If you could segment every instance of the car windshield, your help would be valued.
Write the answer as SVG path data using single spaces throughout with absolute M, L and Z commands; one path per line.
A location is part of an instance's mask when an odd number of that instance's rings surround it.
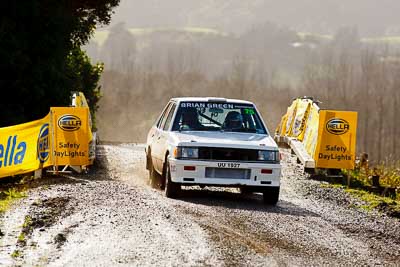
M 209 102 L 181 102 L 173 124 L 172 131 L 216 131 L 239 132 L 245 132 L 263 134 L 267 134 L 267 132 L 263 125 L 259 116 L 254 106 L 250 104 Z

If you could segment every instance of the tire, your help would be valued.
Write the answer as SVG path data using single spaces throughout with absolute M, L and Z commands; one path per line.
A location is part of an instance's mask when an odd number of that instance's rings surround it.
M 181 185 L 173 182 L 172 183 L 171 178 L 169 162 L 167 159 L 166 163 L 165 176 L 165 194 L 167 198 L 176 198 L 179 194 L 181 190 Z
M 269 187 L 265 189 L 263 193 L 263 200 L 265 204 L 270 205 L 276 205 L 279 199 L 279 195 L 280 187 Z
M 151 155 L 148 155 L 147 158 L 147 165 L 149 173 L 149 182 L 151 186 L 151 187 L 155 188 L 160 187 L 161 181 L 160 175 L 158 174 L 154 168 L 152 160 Z
M 239 188 L 241 196 L 242 195 L 250 195 L 254 192 L 250 190 L 250 189 L 246 187 L 243 187 Z

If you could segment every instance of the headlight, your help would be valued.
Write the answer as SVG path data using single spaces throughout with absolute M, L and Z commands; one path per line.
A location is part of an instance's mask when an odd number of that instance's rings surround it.
M 279 162 L 279 152 L 277 151 L 273 151 L 262 150 L 258 151 L 258 160 L 261 161 Z
M 178 154 L 177 158 L 188 159 L 197 159 L 199 156 L 199 150 L 198 148 L 188 147 L 178 147 Z

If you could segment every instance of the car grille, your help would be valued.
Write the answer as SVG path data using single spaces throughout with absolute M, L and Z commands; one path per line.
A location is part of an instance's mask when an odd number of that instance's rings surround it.
M 242 149 L 228 148 L 206 147 L 200 147 L 199 150 L 199 159 L 202 160 L 214 160 L 237 161 L 257 161 L 258 159 L 258 150 L 252 149 Z
M 217 178 L 236 179 L 250 179 L 250 169 L 236 169 L 220 168 L 206 167 L 205 173 L 205 177 L 208 178 Z

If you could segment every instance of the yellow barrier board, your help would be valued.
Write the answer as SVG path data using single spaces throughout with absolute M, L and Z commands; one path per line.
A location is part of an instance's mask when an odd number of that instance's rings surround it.
M 285 132 L 286 122 L 287 114 L 285 114 L 281 119 L 281 121 L 280 121 L 278 126 L 275 131 L 275 134 L 281 135 Z
M 285 134 L 286 136 L 290 136 L 290 132 L 291 133 L 294 120 L 295 114 L 296 116 L 297 106 L 298 100 L 295 100 L 295 102 L 294 100 L 289 108 L 288 106 L 287 115 L 285 130 Z
M 306 122 L 306 129 L 304 132 L 303 144 L 308 154 L 312 156 L 315 154 L 316 144 L 317 146 L 319 119 L 319 109 L 317 105 L 313 104 L 310 108 L 308 119 Z
M 297 139 L 297 140 L 302 141 L 304 136 L 304 131 L 306 127 L 306 122 L 308 118 L 309 113 L 311 104 L 312 104 L 312 101 L 308 99 L 298 99 L 297 102 L 298 102 L 297 107 L 296 113 L 294 117 L 293 125 L 291 131 L 290 136 L 298 138 Z
M 316 168 L 345 169 L 354 169 L 355 165 L 356 145 L 357 113 L 358 112 L 327 110 L 320 110 L 319 115 L 318 140 L 314 158 L 316 163 Z
M 72 96 L 74 97 L 72 105 L 75 107 L 82 107 L 89 108 L 88 102 L 87 102 L 86 98 L 82 92 L 77 92 Z M 92 130 L 91 132 L 92 126 L 92 120 L 91 115 L 89 110 L 88 121 L 89 119 L 89 140 L 92 140 Z
M 53 162 L 55 166 L 64 165 L 89 165 L 89 134 L 90 130 L 89 123 L 89 109 L 82 107 L 51 107 L 52 124 L 54 127 L 54 139 L 51 141 L 54 142 L 52 146 L 54 149 L 53 158 Z
M 82 92 L 77 92 L 75 93 L 74 94 L 74 100 L 72 104 L 74 105 L 72 106 L 79 107 L 89 107 L 87 102 L 86 98 Z
M 93 127 L 91 115 L 89 108 L 89 116 L 88 121 L 89 119 L 89 133 L 88 131 L 89 137 L 89 158 L 90 164 L 93 164 L 95 158 L 96 152 L 96 136 L 93 135 L 92 130 L 92 125 Z M 86 98 L 82 92 L 74 92 L 72 96 L 72 106 L 77 107 L 83 107 L 90 108 L 86 99 Z
M 50 115 L 47 115 L 45 118 L 38 120 L 18 125 L 0 128 L 0 178 L 3 177 L 16 175 L 33 171 L 51 165 L 52 156 L 50 149 Z

